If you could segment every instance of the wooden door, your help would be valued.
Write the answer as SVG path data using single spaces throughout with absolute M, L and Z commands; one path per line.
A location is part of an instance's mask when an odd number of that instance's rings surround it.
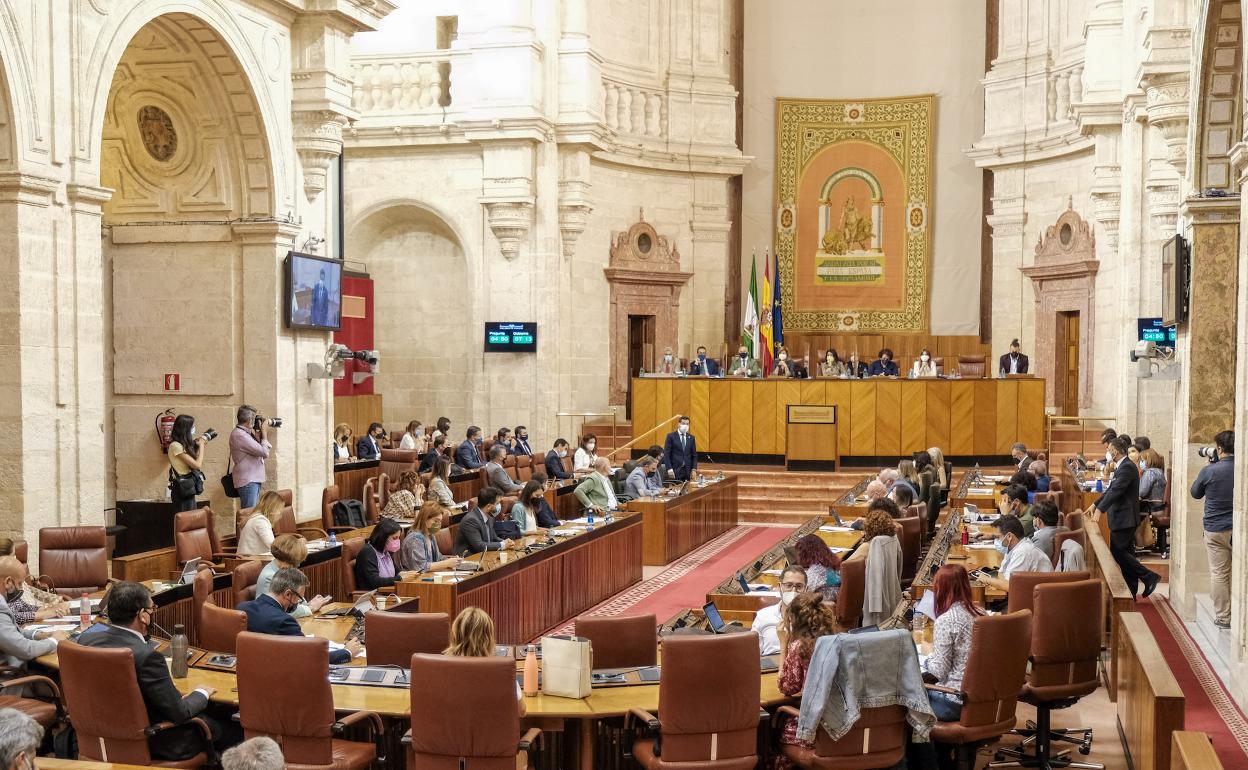
M 656 315 L 628 315 L 628 371 L 626 387 L 628 392 L 625 402 L 627 415 L 631 420 L 631 381 L 641 370 L 654 371 L 654 350 L 656 330 Z
M 1055 356 L 1057 360 L 1056 375 L 1054 383 L 1055 401 L 1059 414 L 1068 415 L 1079 415 L 1079 336 L 1080 315 L 1078 311 L 1058 312 L 1056 317 Z

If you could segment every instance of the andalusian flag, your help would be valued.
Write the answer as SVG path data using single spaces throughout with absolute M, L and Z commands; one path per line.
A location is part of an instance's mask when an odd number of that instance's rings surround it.
M 773 312 L 773 297 L 770 274 L 771 259 L 766 249 L 763 288 L 761 296 L 763 303 L 759 326 L 761 346 L 760 364 L 765 374 L 771 374 L 775 349 L 774 345 L 772 320 Z
M 775 258 L 776 274 L 774 278 L 773 285 L 772 318 L 772 333 L 774 345 L 778 347 L 783 345 L 782 314 L 782 308 L 778 261 L 778 253 Z
M 752 254 L 752 263 L 750 287 L 743 319 L 743 326 L 741 344 L 746 347 L 751 357 L 757 357 L 760 348 L 759 337 L 758 292 L 757 287 L 756 254 Z

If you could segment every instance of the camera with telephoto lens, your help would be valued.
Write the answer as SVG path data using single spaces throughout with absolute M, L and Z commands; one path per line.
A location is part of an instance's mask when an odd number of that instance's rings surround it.
M 258 415 L 255 418 L 253 426 L 255 430 L 259 430 L 266 422 L 269 427 L 280 428 L 283 422 L 282 418 L 272 417 L 274 418 L 268 418 Z
M 204 431 L 202 435 L 205 441 L 209 442 L 215 439 L 218 435 L 218 433 L 215 429 L 209 428 Z
M 1217 462 L 1220 458 L 1219 454 L 1215 446 L 1204 446 L 1198 448 L 1197 452 L 1199 456 L 1207 459 L 1210 463 Z

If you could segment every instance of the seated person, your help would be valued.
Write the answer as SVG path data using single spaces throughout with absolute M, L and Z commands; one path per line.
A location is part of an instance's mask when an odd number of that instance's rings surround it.
M 573 473 L 565 469 L 562 461 L 568 454 L 570 444 L 565 438 L 558 438 L 554 443 L 553 447 L 546 455 L 544 461 L 547 477 L 561 480 L 573 478 Z
M 480 428 L 474 425 L 467 428 L 465 441 L 461 443 L 455 452 L 455 462 L 464 469 L 473 470 L 480 468 L 485 464 L 481 458 L 479 446 L 482 442 L 482 432 Z
M 583 436 L 573 458 L 573 474 L 581 475 L 592 472 L 594 462 L 597 457 L 596 452 L 596 434 L 588 433 Z
M 422 457 L 418 472 L 423 473 L 432 471 L 438 459 L 445 455 L 445 449 L 446 437 L 442 434 L 433 439 L 429 449 Z
M 888 619 L 901 598 L 902 553 L 897 525 L 890 513 L 880 507 L 869 510 L 864 522 L 864 542 L 860 549 L 867 545 L 863 611 L 862 626 L 874 626 Z
M 254 596 L 259 597 L 268 592 L 270 582 L 279 570 L 290 567 L 298 568 L 306 560 L 308 553 L 306 541 L 301 535 L 287 533 L 279 535 L 275 538 L 270 548 L 272 558 L 259 573 L 254 588 Z M 318 595 L 298 605 L 291 613 L 293 618 L 308 617 L 319 611 L 331 598 L 326 596 Z
M 375 526 L 366 543 L 357 555 L 353 570 L 357 591 L 369 591 L 393 586 L 397 580 L 415 575 L 411 572 L 401 572 L 397 564 L 397 555 L 401 548 L 402 529 L 399 523 L 393 519 L 382 517 Z
M 1004 554 L 998 575 L 994 576 L 978 573 L 978 580 L 984 585 L 1008 592 L 1010 575 L 1014 572 L 1053 572 L 1052 561 L 1033 542 L 1024 535 L 1023 528 L 1017 517 L 1012 515 L 1003 515 L 992 524 L 999 534 L 996 543 L 998 551 Z
M 664 461 L 665 457 L 663 447 L 653 444 L 647 450 L 647 454 L 655 459 L 655 465 L 648 475 L 649 482 L 653 485 L 663 486 L 667 479 L 675 479 L 675 471 L 668 468 Z
M 639 459 L 636 466 L 629 474 L 626 480 L 625 493 L 635 499 L 660 494 L 662 490 L 662 484 L 653 481 L 654 471 L 658 464 L 656 459 L 648 454 Z
M 1027 500 L 1028 504 L 1033 504 L 1038 487 L 1038 481 L 1036 477 L 1030 473 L 1030 465 L 1027 471 L 1018 471 L 1011 476 L 1009 480 L 1010 485 L 1016 484 L 1024 487 L 1027 491 Z
M 505 448 L 507 455 L 514 454 L 515 440 L 510 428 L 506 427 L 502 427 L 496 433 L 494 445 L 501 445 Z
M 805 570 L 807 578 L 806 590 L 820 592 L 824 599 L 831 603 L 836 601 L 840 585 L 840 571 L 841 560 L 816 533 L 810 533 L 798 539 L 794 544 L 800 566 Z
M 689 374 L 693 376 L 720 376 L 720 371 L 719 363 L 713 359 L 707 357 L 707 349 L 703 346 L 697 347 L 697 354 L 693 362 L 691 362 L 689 369 Z
M 1027 471 L 1035 480 L 1035 492 L 1050 492 L 1050 487 L 1051 477 L 1048 472 L 1046 462 L 1041 460 L 1034 460 L 1028 467 Z
M 499 499 L 501 494 L 493 487 L 485 487 L 478 492 L 477 505 L 467 512 L 460 521 L 455 542 L 455 555 L 464 556 L 491 551 L 500 551 L 512 548 L 515 544 L 510 540 L 499 538 L 495 531 L 495 521 L 500 509 Z
M 399 450 L 412 451 L 416 452 L 418 457 L 422 455 L 426 451 L 428 441 L 423 426 L 419 420 L 412 420 L 408 424 L 404 433 L 400 441 Z
M 442 655 L 464 657 L 494 657 L 496 653 L 495 631 L 493 621 L 483 609 L 475 606 L 470 606 L 461 611 L 453 621 L 450 632 L 449 645 L 444 651 Z M 524 716 L 526 708 L 520 683 L 517 680 L 516 689 L 520 715 Z
M 55 652 L 58 642 L 68 638 L 67 634 L 60 631 L 50 634 L 20 627 L 15 613 L 9 602 L 17 603 L 23 597 L 26 568 L 14 555 L 0 557 L 0 586 L 4 593 L 0 600 L 0 664 L 17 668 L 38 657 Z
M 594 460 L 593 471 L 584 478 L 576 487 L 574 493 L 584 509 L 589 509 L 598 513 L 617 510 L 619 506 L 612 482 L 609 478 L 610 467 L 608 461 L 604 458 L 599 457 Z
M 837 352 L 834 348 L 830 348 L 826 351 L 824 360 L 820 364 L 820 376 L 826 378 L 838 378 L 846 376 L 848 372 L 848 368 L 846 364 L 840 360 Z
M 998 496 L 998 512 L 1004 515 L 1011 515 L 1017 518 L 1024 530 L 1023 537 L 1030 537 L 1034 532 L 1034 527 L 1031 507 L 1028 502 L 1029 494 L 1025 486 L 1021 484 L 1012 483 Z
M 512 453 L 519 456 L 531 456 L 533 453 L 529 441 L 527 427 L 520 425 L 514 429 L 515 442 L 512 449 Z
M 1056 505 L 1051 501 L 1045 501 L 1035 504 L 1032 509 L 1034 532 L 1030 539 L 1052 562 L 1055 551 L 1055 539 L 1058 534 L 1069 531 L 1065 526 L 1059 526 L 1059 513 Z
M 933 579 L 934 602 L 936 614 L 933 632 L 933 644 L 931 654 L 920 663 L 925 682 L 960 691 L 970 652 L 974 619 L 985 613 L 973 603 L 969 576 L 961 564 L 946 564 L 940 568 Z M 962 702 L 959 696 L 929 689 L 929 702 L 939 722 L 956 722 L 960 717 Z
M 739 347 L 737 356 L 728 363 L 729 374 L 736 377 L 761 377 L 763 374 L 761 366 L 757 359 L 750 355 L 749 349 L 743 345 Z
M 508 453 L 507 448 L 503 445 L 496 443 L 490 447 L 488 454 L 489 461 L 484 465 L 486 472 L 486 483 L 505 493 L 518 492 L 523 486 L 512 479 L 502 465 Z
M 346 423 L 340 423 L 335 427 L 334 436 L 334 440 L 331 446 L 334 462 L 346 462 L 352 459 L 351 431 L 350 426 Z
M 543 500 L 543 484 L 532 479 L 523 486 L 518 500 L 514 502 L 509 513 L 510 518 L 517 526 L 519 532 L 526 535 L 535 534 L 545 534 L 537 521 L 536 509 L 538 500 Z
M 888 493 L 887 485 L 876 479 L 869 482 L 863 494 L 869 503 L 887 497 Z
M 446 507 L 451 508 L 455 507 L 456 502 L 453 498 L 453 494 L 449 486 L 449 480 L 452 464 L 450 460 L 445 457 L 439 457 L 434 465 L 431 479 L 428 486 L 427 497 L 437 501 Z
M 790 378 L 794 377 L 794 362 L 790 360 L 788 352 L 786 348 L 781 346 L 777 352 L 771 376 Z
M 27 570 L 23 569 L 23 578 L 20 595 L 15 591 L 4 591 L 3 595 L 18 625 L 23 626 L 36 621 L 65 616 L 71 612 L 71 606 L 68 598 L 43 589 L 31 584 L 30 578 Z M 10 538 L 0 536 L 0 557 L 14 555 L 15 545 Z
M 930 350 L 922 349 L 919 359 L 915 361 L 910 372 L 910 377 L 915 378 L 933 378 L 938 376 L 937 368 L 930 354 Z
M 359 439 L 356 446 L 357 457 L 361 460 L 379 459 L 380 455 L 380 443 L 384 440 L 385 432 L 384 428 L 380 423 L 374 422 L 369 425 L 366 435 Z
M 899 481 L 895 483 L 892 489 L 889 493 L 889 497 L 895 502 L 900 510 L 904 513 L 907 508 L 914 504 L 914 494 L 911 487 L 907 484 Z
M 236 553 L 240 556 L 253 556 L 267 554 L 274 538 L 274 528 L 280 521 L 285 504 L 284 499 L 276 492 L 271 490 L 263 493 L 255 507 L 249 511 L 244 510 L 242 514 L 245 518 L 239 523 Z
M 884 348 L 879 351 L 877 360 L 871 364 L 869 372 L 870 376 L 890 376 L 894 377 L 899 376 L 899 369 L 894 359 L 893 351 L 888 348 Z
M 455 569 L 461 560 L 456 556 L 444 557 L 437 544 L 436 533 L 443 528 L 450 511 L 436 501 L 429 500 L 422 505 L 408 533 L 403 539 L 399 554 L 401 569 L 416 572 L 429 572 Z
M 166 659 L 147 638 L 151 630 L 155 608 L 150 591 L 138 582 L 122 581 L 111 585 L 108 596 L 108 624 L 98 630 L 80 635 L 76 643 L 89 647 L 129 649 L 133 655 L 138 685 L 151 723 L 170 722 L 179 727 L 160 731 L 149 737 L 148 742 L 152 758 L 169 762 L 190 759 L 205 749 L 203 734 L 197 726 L 184 724 L 197 716 L 208 725 L 216 739 L 222 731 L 216 722 L 203 713 L 216 689 L 209 687 L 200 687 L 183 696 L 173 682 Z
M 1017 465 L 1017 471 L 1026 471 L 1032 460 L 1027 452 L 1026 445 L 1021 442 L 1017 442 L 1012 447 L 1011 452 L 1011 456 Z
M 784 613 L 784 625 L 787 632 L 784 655 L 779 667 L 777 685 L 782 694 L 789 697 L 799 697 L 804 689 L 816 642 L 819 637 L 833 635 L 839 632 L 835 619 L 834 608 L 817 591 L 798 594 L 786 607 Z M 799 720 L 790 718 L 786 723 L 780 742 L 814 749 L 814 741 L 801 741 L 797 736 Z
M 870 371 L 869 366 L 860 360 L 859 355 L 856 351 L 851 353 L 849 358 L 846 363 L 846 377 L 851 378 L 859 379 L 867 377 Z
M 256 599 L 240 603 L 237 608 L 247 614 L 247 630 L 251 632 L 272 635 L 301 637 L 306 636 L 298 621 L 291 614 L 295 608 L 305 602 L 304 594 L 309 584 L 308 578 L 298 568 L 288 567 L 277 571 L 270 582 L 266 593 L 258 595 Z M 362 647 L 357 640 L 351 640 L 344 645 L 345 649 L 330 650 L 328 662 L 334 666 L 349 663 Z
M 559 526 L 560 522 L 547 500 L 545 494 L 552 488 L 553 484 L 544 473 L 535 472 L 531 480 L 541 484 L 541 493 L 533 498 L 537 527 L 547 529 Z
M 679 360 L 675 356 L 671 346 L 665 346 L 664 353 L 662 359 L 657 371 L 663 374 L 676 374 L 680 372 L 681 368 Z
M 1002 376 L 1009 374 L 1027 374 L 1029 366 L 1029 360 L 1027 356 L 1021 353 L 1021 347 L 1018 339 L 1011 340 L 1010 352 L 1001 356 L 999 360 L 999 372 Z
M 805 591 L 808 583 L 806 572 L 799 565 L 787 565 L 780 576 L 779 590 L 781 594 L 779 603 L 766 606 L 756 612 L 751 628 L 758 636 L 761 655 L 770 655 L 780 653 L 781 647 L 778 636 L 778 628 L 784 608 L 789 605 L 798 594 Z
M 410 470 L 404 470 L 399 475 L 395 491 L 391 493 L 381 513 L 382 516 L 406 520 L 414 517 L 424 503 L 425 490 L 424 486 L 420 481 L 418 472 Z

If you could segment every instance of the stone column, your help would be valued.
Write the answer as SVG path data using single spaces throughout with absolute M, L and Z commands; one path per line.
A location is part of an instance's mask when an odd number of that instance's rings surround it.
M 1235 341 L 1238 323 L 1238 266 L 1240 203 L 1238 198 L 1191 198 L 1185 202 L 1186 214 L 1190 219 L 1191 265 L 1190 319 L 1178 328 L 1177 351 L 1182 370 L 1175 411 L 1174 452 L 1172 460 L 1170 598 L 1181 614 L 1189 619 L 1195 616 L 1195 594 L 1208 591 L 1208 562 L 1203 543 L 1203 502 L 1192 499 L 1187 491 L 1205 461 L 1196 455 L 1196 447 L 1211 444 L 1216 433 L 1235 426 L 1236 370 Z

